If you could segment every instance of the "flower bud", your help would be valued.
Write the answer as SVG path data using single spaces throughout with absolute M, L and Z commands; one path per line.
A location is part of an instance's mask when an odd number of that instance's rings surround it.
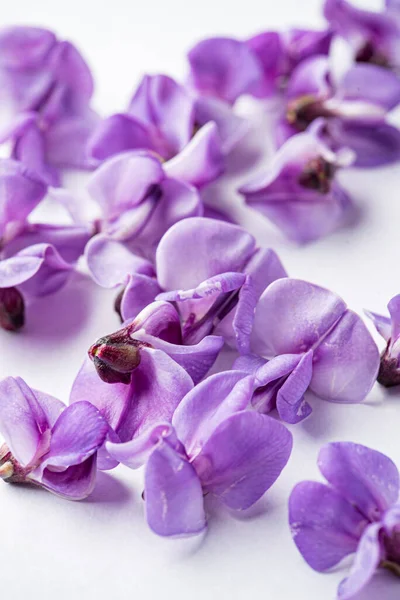
M 93 361 L 98 374 L 102 380 L 108 383 L 120 383 L 129 384 L 131 379 L 131 374 L 139 365 L 141 360 L 140 351 L 140 347 L 149 346 L 146 343 L 135 340 L 130 337 L 128 328 L 124 328 L 110 335 L 100 338 L 96 343 L 92 345 L 88 352 L 89 356 Z
M 399 366 L 398 357 L 392 356 L 390 353 L 390 339 L 389 341 L 386 350 L 382 353 L 381 358 L 380 366 L 377 378 L 378 382 L 385 387 L 392 387 L 400 385 L 400 370 Z
M 10 331 L 17 331 L 23 327 L 25 320 L 25 311 L 24 300 L 22 295 L 17 288 L 12 287 L 10 288 L 4 288 L 0 289 L 0 326 L 4 329 Z
M 332 179 L 333 179 L 335 172 L 335 167 L 320 156 L 309 161 L 305 166 L 299 178 L 299 182 L 303 187 L 317 191 L 323 194 L 329 193 Z

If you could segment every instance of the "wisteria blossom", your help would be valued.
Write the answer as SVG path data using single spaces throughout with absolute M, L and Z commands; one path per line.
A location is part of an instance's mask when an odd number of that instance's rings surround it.
M 306 129 L 312 122 L 319 118 L 325 118 L 325 138 L 333 149 L 348 147 L 355 152 L 355 165 L 361 167 L 372 167 L 393 162 L 400 158 L 400 131 L 386 120 L 386 114 L 400 103 L 400 79 L 392 72 L 371 64 L 357 64 L 351 67 L 338 82 L 334 81 L 330 68 L 330 63 L 328 57 L 318 56 L 303 61 L 294 71 L 287 86 L 285 114 L 277 125 L 277 142 L 279 146 L 291 136 Z
M 337 170 L 352 163 L 353 157 L 352 152 L 345 149 L 334 152 L 320 139 L 324 124 L 319 121 L 312 124 L 309 129 L 288 139 L 281 147 L 264 170 L 240 188 L 239 192 L 244 195 L 247 204 L 264 215 L 276 225 L 290 238 L 298 242 L 309 242 L 330 233 L 343 223 L 347 210 L 351 204 L 350 198 L 337 180 Z
M 274 250 L 257 247 L 255 238 L 238 226 L 207 218 L 189 218 L 176 223 L 162 238 L 156 252 L 155 270 L 158 277 L 141 273 L 131 273 L 120 303 L 122 319 L 133 319 L 143 307 L 154 299 L 172 302 L 179 312 L 182 330 L 182 340 L 185 345 L 196 344 L 209 334 L 221 335 L 230 346 L 237 347 L 243 354 L 248 351 L 249 336 L 251 332 L 255 305 L 258 298 L 271 281 L 287 275 Z M 112 276 L 115 264 L 111 260 L 98 265 L 98 271 L 102 277 Z
M 204 495 L 214 495 L 227 507 L 237 510 L 249 508 L 273 485 L 289 459 L 292 447 L 292 435 L 281 423 L 257 412 L 244 410 L 248 404 L 253 390 L 253 378 L 238 372 L 231 371 L 211 376 L 186 394 L 173 415 L 172 424 L 159 424 L 145 436 L 124 444 L 106 442 L 108 454 L 134 469 L 145 462 L 145 475 L 144 496 L 147 520 L 152 530 L 159 535 L 168 536 L 200 533 L 206 526 Z
M 269 363 L 251 358 L 245 358 L 234 367 L 254 373 L 259 380 L 260 394 L 253 402 L 266 413 L 276 406 L 284 419 L 295 422 L 309 416 L 311 409 L 303 397 L 307 387 L 319 397 L 333 402 L 354 403 L 363 401 L 375 382 L 379 367 L 379 353 L 376 345 L 361 318 L 347 307 L 344 301 L 331 291 L 301 280 L 284 278 L 270 284 L 260 298 L 256 309 L 251 344 L 253 356 L 273 360 Z M 281 404 L 279 400 L 283 393 L 289 405 Z M 280 411 L 281 405 L 285 412 Z
M 386 387 L 392 387 L 400 384 L 400 294 L 389 300 L 388 307 L 390 317 L 383 316 L 366 310 L 367 316 L 372 320 L 377 330 L 385 340 L 387 344 L 385 349 L 381 356 L 380 368 L 377 379 L 377 381 Z
M 90 107 L 90 102 L 93 92 L 93 80 L 89 68 L 80 53 L 70 42 L 57 40 L 56 36 L 49 30 L 33 27 L 16 26 L 0 30 L 0 81 L 2 85 L 0 101 L 3 105 L 10 106 L 12 117 L 8 125 L 0 131 L 0 141 L 10 140 L 12 144 L 12 157 L 19 160 L 42 176 L 45 181 L 53 185 L 59 185 L 60 181 L 59 168 L 70 167 L 86 168 L 90 166 L 86 153 L 86 145 L 89 134 L 99 118 Z
M 385 568 L 400 577 L 400 532 L 399 473 L 394 463 L 385 455 L 364 446 L 349 442 L 338 442 L 325 445 L 319 453 L 318 466 L 328 484 L 310 481 L 301 482 L 293 489 L 289 502 L 289 522 L 294 541 L 307 563 L 316 571 L 325 571 L 335 566 L 346 556 L 356 553 L 349 576 L 343 580 L 338 589 L 338 600 L 348 600 L 354 598 L 371 580 L 377 568 Z
M 200 187 L 216 179 L 224 170 L 224 155 L 228 153 L 248 129 L 244 120 L 234 114 L 229 106 L 220 101 L 203 99 L 197 99 L 173 79 L 164 75 L 146 76 L 141 82 L 130 103 L 127 112 L 115 114 L 103 120 L 95 130 L 88 143 L 88 153 L 96 161 L 101 161 L 116 154 L 132 150 L 145 149 L 155 153 L 163 160 L 169 161 L 168 168 L 172 176 Z
M 118 273 L 124 269 L 124 256 L 128 256 L 129 252 L 153 261 L 159 241 L 164 233 L 174 224 L 184 218 L 203 215 L 203 206 L 197 189 L 190 184 L 175 178 L 169 174 L 167 164 L 163 165 L 153 153 L 146 151 L 137 151 L 120 154 L 104 162 L 91 177 L 88 186 L 88 191 L 99 207 L 101 212 L 96 225 L 100 234 L 94 237 L 87 249 L 86 255 L 89 268 L 98 283 L 106 287 L 125 282 L 118 279 Z M 99 267 L 105 273 L 108 263 L 105 253 L 112 255 L 117 252 L 118 242 L 124 246 L 113 258 L 114 270 L 110 273 L 112 281 L 99 274 Z
M 326 0 L 324 6 L 324 15 L 333 31 L 348 41 L 353 50 L 355 62 L 373 64 L 399 72 L 400 68 L 400 7 L 398 2 L 389 0 L 381 12 L 374 12 L 362 9 L 345 0 Z
M 333 33 L 328 30 L 317 31 L 294 28 L 282 33 L 271 31 L 263 32 L 246 41 L 225 37 L 208 38 L 199 42 L 187 53 L 190 66 L 189 85 L 205 97 L 217 98 L 232 104 L 241 96 L 246 94 L 261 98 L 271 96 L 284 88 L 287 80 L 294 68 L 305 59 L 311 56 L 328 54 Z
M 0 432 L 5 441 L 0 450 L 0 477 L 5 481 L 11 483 L 33 483 L 69 500 L 80 500 L 88 496 L 94 488 L 96 475 L 96 458 L 97 452 L 104 442 L 110 426 L 91 403 L 83 401 L 67 407 L 60 401 L 46 394 L 32 389 L 20 378 L 9 377 L 0 382 Z

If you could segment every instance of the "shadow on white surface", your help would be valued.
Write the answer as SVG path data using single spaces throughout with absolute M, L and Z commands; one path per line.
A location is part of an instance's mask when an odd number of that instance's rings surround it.
M 354 597 L 354 600 L 399 600 L 400 596 L 400 579 L 393 575 L 382 570 L 377 573 L 367 587 Z
M 133 490 L 118 479 L 104 472 L 98 472 L 97 477 L 96 486 L 93 492 L 85 501 L 87 503 L 97 503 L 117 505 L 121 507 L 133 501 Z

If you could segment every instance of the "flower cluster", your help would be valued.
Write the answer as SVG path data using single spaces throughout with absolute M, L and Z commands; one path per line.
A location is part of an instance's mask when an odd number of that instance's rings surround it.
M 0 382 L 0 477 L 11 483 L 32 483 L 68 499 L 80 500 L 92 492 L 98 470 L 112 470 L 120 464 L 144 471 L 144 504 L 150 529 L 163 536 L 199 533 L 205 529 L 208 494 L 230 509 L 246 510 L 274 484 L 290 458 L 293 434 L 288 429 L 311 415 L 313 402 L 362 403 L 377 380 L 385 386 L 400 384 L 400 327 L 399 296 L 389 302 L 391 319 L 368 313 L 388 344 L 382 356 L 362 319 L 334 292 L 288 275 L 275 251 L 260 244 L 213 196 L 213 183 L 233 168 L 232 154 L 251 129 L 251 121 L 238 116 L 235 103 L 243 94 L 261 100 L 279 97 L 279 115 L 265 102 L 273 118 L 276 152 L 260 171 L 237 189 L 247 205 L 269 218 L 290 239 L 304 244 L 332 232 L 344 222 L 352 200 L 340 181 L 340 172 L 352 165 L 365 168 L 400 161 L 400 131 L 388 121 L 388 113 L 400 104 L 400 8 L 393 0 L 380 15 L 356 9 L 343 0 L 325 0 L 324 13 L 328 23 L 326 30 L 266 31 L 247 40 L 216 38 L 201 41 L 188 52 L 189 74 L 184 85 L 165 75 L 145 75 L 124 111 L 103 118 L 92 109 L 93 78 L 78 49 L 45 29 L 15 26 L 0 31 L 0 102 L 8 112 L 8 122 L 0 131 L 0 141 L 9 143 L 10 157 L 0 159 L 0 326 L 11 333 L 23 328 L 33 299 L 59 291 L 79 270 L 101 287 L 116 289 L 115 309 L 121 318 L 120 328 L 94 341 L 73 384 L 68 406 L 12 376 Z M 319 466 L 329 485 L 306 482 L 295 487 L 290 500 L 290 522 L 296 544 L 311 566 L 322 571 L 357 549 L 354 570 L 340 588 L 339 598 L 349 599 L 368 581 L 379 564 L 400 575 L 399 474 L 391 461 L 379 453 L 350 443 L 330 444 L 321 451 Z M 332 41 L 339 36 L 348 44 L 351 65 L 340 77 L 335 76 Z M 82 194 L 62 186 L 65 168 L 90 170 Z M 38 221 L 36 208 L 48 201 L 64 211 L 63 223 Z M 229 367 L 222 368 L 221 354 L 230 355 Z

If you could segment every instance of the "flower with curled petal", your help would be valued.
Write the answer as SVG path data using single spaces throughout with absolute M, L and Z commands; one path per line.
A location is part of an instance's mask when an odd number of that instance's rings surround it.
M 215 496 L 226 506 L 235 510 L 243 510 L 253 505 L 274 483 L 289 459 L 292 447 L 292 435 L 281 423 L 257 412 L 244 410 L 248 405 L 253 389 L 253 378 L 237 371 L 230 371 L 211 376 L 186 394 L 173 415 L 172 425 L 160 423 L 151 430 L 131 442 L 124 443 L 106 442 L 106 448 L 110 456 L 132 468 L 145 464 L 144 497 L 148 524 L 155 533 L 164 536 L 196 534 L 205 529 L 206 521 L 203 496 L 207 494 Z
M 319 453 L 318 466 L 328 484 L 310 481 L 301 482 L 293 489 L 289 502 L 289 522 L 294 541 L 307 563 L 316 571 L 324 571 L 335 566 L 346 556 L 356 553 L 350 574 L 338 587 L 338 600 L 348 600 L 357 597 L 359 592 L 368 584 L 378 567 L 384 567 L 400 577 L 400 534 L 399 473 L 394 463 L 385 455 L 364 446 L 349 442 L 338 442 L 325 445 Z
M 251 351 L 256 356 L 271 359 L 269 363 L 253 357 L 234 366 L 255 374 L 259 382 L 259 392 L 254 401 L 260 410 L 268 412 L 276 406 L 282 417 L 292 423 L 303 419 L 311 412 L 311 408 L 304 400 L 304 393 L 308 388 L 318 396 L 331 402 L 356 403 L 363 401 L 375 382 L 379 367 L 379 353 L 375 343 L 360 317 L 348 308 L 343 300 L 331 291 L 301 280 L 286 278 L 271 283 L 261 296 L 257 304 L 251 341 Z
M 87 497 L 93 490 L 95 484 L 97 452 L 105 441 L 109 428 L 108 424 L 95 407 L 86 400 L 67 407 L 60 401 L 46 394 L 32 389 L 20 378 L 9 377 L 0 382 L 0 432 L 5 441 L 0 450 L 0 477 L 5 481 L 11 483 L 33 483 L 69 500 L 80 500 Z
M 398 386 L 400 383 L 400 294 L 389 300 L 388 307 L 390 317 L 383 316 L 369 311 L 365 311 L 367 315 L 373 322 L 377 330 L 387 343 L 387 345 L 381 356 L 380 368 L 377 379 L 379 383 L 386 387 Z
M 328 234 L 341 225 L 351 204 L 350 198 L 337 180 L 336 175 L 339 168 L 350 164 L 353 159 L 352 152 L 344 149 L 335 153 L 320 139 L 324 124 L 319 121 L 312 124 L 309 129 L 290 138 L 283 144 L 264 171 L 241 187 L 238 191 L 244 195 L 247 204 L 254 208 L 273 222 L 290 238 L 298 242 L 309 242 Z
M 326 121 L 324 135 L 328 144 L 334 149 L 348 147 L 355 152 L 355 166 L 364 167 L 372 167 L 392 163 L 400 158 L 400 131 L 386 120 L 386 114 L 400 103 L 400 80 L 394 73 L 372 64 L 357 64 L 351 67 L 338 82 L 334 82 L 328 57 L 318 56 L 304 61 L 294 70 L 287 85 L 285 114 L 278 123 L 276 138 L 279 146 L 292 135 L 304 130 L 317 119 L 322 118 Z

